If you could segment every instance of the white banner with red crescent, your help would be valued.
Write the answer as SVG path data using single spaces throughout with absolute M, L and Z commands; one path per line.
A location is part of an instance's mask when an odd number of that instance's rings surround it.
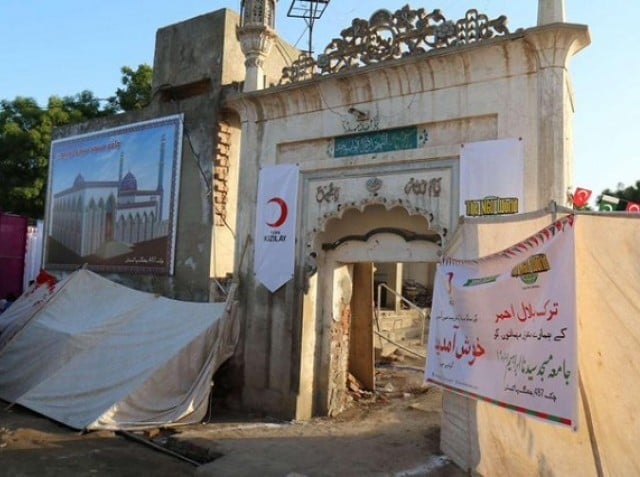
M 296 216 L 299 170 L 298 165 L 285 165 L 267 166 L 261 169 L 259 177 L 256 219 L 254 272 L 257 279 L 273 293 L 294 276 Z
M 436 273 L 429 331 L 426 380 L 458 393 L 541 419 L 576 428 L 578 377 L 574 229 L 575 216 L 568 216 L 543 229 L 538 233 L 500 253 L 476 260 L 459 260 L 444 258 Z

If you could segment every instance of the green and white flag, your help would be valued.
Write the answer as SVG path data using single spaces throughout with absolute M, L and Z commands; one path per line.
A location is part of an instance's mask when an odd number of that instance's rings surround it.
M 616 197 L 603 194 L 599 203 L 599 211 L 612 211 L 616 210 L 616 205 L 619 205 L 620 199 Z

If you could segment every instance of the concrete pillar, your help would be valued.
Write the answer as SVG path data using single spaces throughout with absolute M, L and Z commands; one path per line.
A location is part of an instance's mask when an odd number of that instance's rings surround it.
M 403 263 L 397 263 L 394 268 L 394 272 L 391 277 L 389 285 L 393 288 L 396 293 L 393 298 L 394 300 L 394 310 L 397 312 L 402 309 L 402 301 L 400 297 L 402 296 L 403 274 Z
M 555 23 L 565 23 L 565 0 L 539 0 L 538 5 L 538 19 L 537 24 L 540 26 Z

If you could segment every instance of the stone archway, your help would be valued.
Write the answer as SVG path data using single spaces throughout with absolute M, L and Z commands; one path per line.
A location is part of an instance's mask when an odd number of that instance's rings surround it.
M 298 417 L 303 418 L 313 415 L 330 415 L 339 413 L 346 403 L 347 381 L 350 348 L 354 343 L 350 340 L 352 311 L 352 306 L 366 306 L 369 294 L 360 299 L 360 305 L 354 305 L 354 283 L 372 283 L 372 277 L 363 265 L 378 262 L 437 262 L 441 253 L 442 241 L 441 227 L 430 221 L 431 214 L 417 214 L 400 205 L 389 206 L 377 203 L 343 211 L 339 217 L 333 217 L 326 221 L 322 230 L 316 233 L 313 242 L 316 273 L 309 279 L 307 296 L 303 305 L 302 355 Z M 367 348 L 360 346 L 365 353 L 370 353 Z

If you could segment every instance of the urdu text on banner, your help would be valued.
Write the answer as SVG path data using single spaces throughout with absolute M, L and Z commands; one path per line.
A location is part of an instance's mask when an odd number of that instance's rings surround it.
M 292 278 L 294 273 L 295 251 L 295 238 L 299 168 L 295 165 L 277 165 L 262 168 L 260 172 L 257 198 L 255 256 L 254 270 L 257 279 L 267 287 L 272 293 Z
M 576 428 L 578 380 L 574 229 L 575 216 L 571 215 L 561 219 L 527 239 L 499 253 L 475 260 L 459 260 L 444 258 L 437 268 L 428 340 L 426 380 L 458 393 L 548 421 Z

